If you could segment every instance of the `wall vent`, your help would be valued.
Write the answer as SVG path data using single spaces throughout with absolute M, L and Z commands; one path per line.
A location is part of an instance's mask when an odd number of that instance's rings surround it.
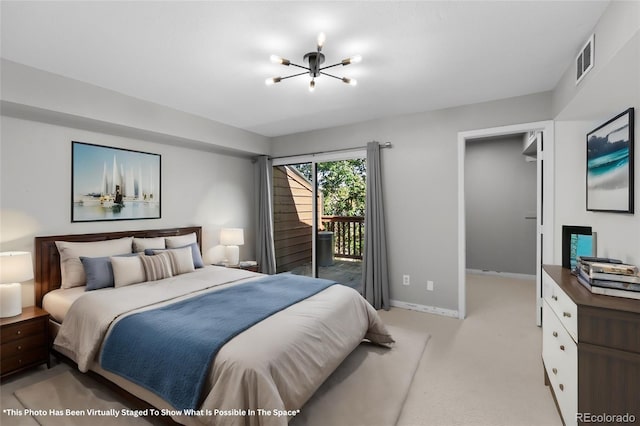
M 594 62 L 594 35 L 592 34 L 591 36 L 583 46 L 580 51 L 576 58 L 576 84 L 578 84 L 589 71 L 593 68 Z

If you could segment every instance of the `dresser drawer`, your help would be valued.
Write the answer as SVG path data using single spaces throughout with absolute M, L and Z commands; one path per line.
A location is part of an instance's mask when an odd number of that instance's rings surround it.
M 578 341 L 578 333 L 577 306 L 571 299 L 545 271 L 542 276 L 543 282 L 543 295 L 545 300 L 571 336 L 575 343 Z
M 31 336 L 37 335 L 46 336 L 47 319 L 44 317 L 5 326 L 3 326 L 0 332 L 1 334 L 3 344 L 9 342 Z
M 563 418 L 566 425 L 575 425 L 578 405 L 578 383 L 577 374 L 578 366 L 577 357 L 578 353 L 576 344 L 546 300 L 543 304 L 543 357 L 545 368 Z

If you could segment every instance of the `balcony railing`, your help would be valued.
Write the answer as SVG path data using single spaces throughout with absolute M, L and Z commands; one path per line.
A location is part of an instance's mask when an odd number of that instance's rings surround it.
M 364 217 L 360 216 L 322 216 L 322 225 L 326 231 L 330 231 L 334 233 L 334 257 L 341 258 L 362 259 L 364 247 Z

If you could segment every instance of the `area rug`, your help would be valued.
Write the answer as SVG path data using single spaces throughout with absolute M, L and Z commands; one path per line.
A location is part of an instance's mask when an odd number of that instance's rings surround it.
M 365 343 L 360 345 L 323 384 L 292 421 L 290 425 L 303 426 L 349 425 L 386 426 L 395 425 L 399 416 L 412 380 L 430 335 L 395 327 L 388 327 L 396 342 L 392 350 Z M 52 371 L 48 370 L 46 379 L 18 389 L 13 394 L 25 408 L 40 411 L 33 416 L 39 425 L 46 426 L 89 425 L 93 426 L 122 425 L 149 425 L 145 419 L 128 416 L 115 417 L 109 414 L 126 408 L 127 402 L 104 385 L 87 376 L 61 365 L 54 368 L 61 371 L 51 377 Z M 84 416 L 57 415 L 68 410 L 84 410 Z M 88 415 L 88 409 L 93 409 L 101 415 Z M 5 412 L 2 419 L 7 420 Z

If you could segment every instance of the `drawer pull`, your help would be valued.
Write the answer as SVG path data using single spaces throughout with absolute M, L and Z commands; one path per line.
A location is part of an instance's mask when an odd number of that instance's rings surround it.
M 559 300 L 558 299 L 558 297 L 554 295 L 552 295 L 551 298 L 555 301 Z
M 565 346 L 564 345 L 560 345 L 560 350 L 564 351 L 565 350 Z
M 20 331 L 19 329 L 16 333 L 17 335 L 21 335 L 22 333 L 21 329 Z
M 567 312 L 563 312 L 563 316 L 569 318 L 571 317 L 571 313 Z
M 22 360 L 20 358 L 18 361 L 18 364 L 22 364 Z
M 552 369 L 553 374 L 557 375 L 557 369 L 555 368 Z
M 22 350 L 22 346 L 20 344 L 18 347 L 17 345 L 17 350 Z
M 562 392 L 564 389 L 564 385 L 563 384 L 559 384 L 559 388 Z
M 558 337 L 558 334 L 555 330 L 553 333 L 553 337 Z

